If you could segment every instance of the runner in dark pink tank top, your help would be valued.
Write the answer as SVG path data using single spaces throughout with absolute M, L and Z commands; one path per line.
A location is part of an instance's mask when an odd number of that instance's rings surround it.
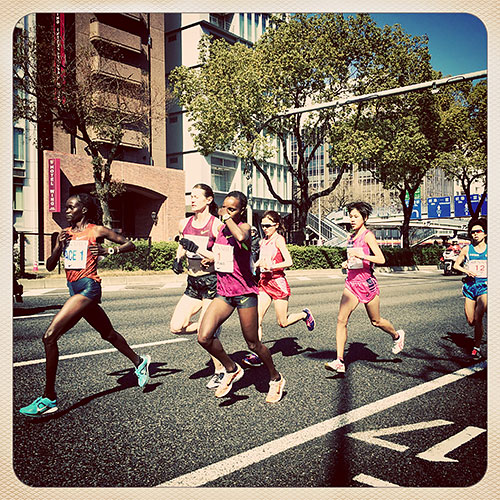
M 202 319 L 198 334 L 198 343 L 225 366 L 226 373 L 215 393 L 215 397 L 222 397 L 230 392 L 234 383 L 241 379 L 244 373 L 242 368 L 230 358 L 224 350 L 219 338 L 214 336 L 217 329 L 233 312 L 237 308 L 243 335 L 250 350 L 257 354 L 269 371 L 270 384 L 266 402 L 272 403 L 277 402 L 282 398 L 285 379 L 276 369 L 269 350 L 258 338 L 257 287 L 253 280 L 250 261 L 251 253 L 250 225 L 241 220 L 247 204 L 246 196 L 237 190 L 227 195 L 219 212 L 224 225 L 219 232 L 212 250 L 215 256 L 215 268 L 217 275 L 217 295 L 208 308 Z

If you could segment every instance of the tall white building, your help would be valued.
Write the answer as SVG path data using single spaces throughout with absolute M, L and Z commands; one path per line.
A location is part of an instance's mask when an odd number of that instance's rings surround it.
M 244 175 L 244 161 L 228 152 L 218 151 L 206 157 L 201 155 L 195 148 L 191 135 L 188 130 L 189 122 L 180 108 L 169 109 L 167 129 L 167 162 L 169 167 L 184 169 L 186 182 L 185 193 L 189 193 L 193 185 L 200 182 L 210 185 L 214 190 L 217 204 L 220 205 L 226 192 L 238 189 L 249 196 L 249 209 L 248 220 L 255 222 L 259 220 L 257 214 L 269 209 L 275 210 L 284 215 L 290 213 L 290 206 L 280 204 L 268 190 L 263 176 L 253 167 L 251 174 Z M 269 25 L 269 14 L 260 13 L 190 14 L 179 14 L 165 15 L 167 75 L 174 67 L 182 65 L 194 69 L 199 63 L 198 44 L 202 35 L 209 34 L 225 39 L 230 43 L 244 43 L 250 46 L 257 41 Z M 264 167 L 273 182 L 273 186 L 279 195 L 286 199 L 290 199 L 292 190 L 290 173 L 283 163 L 283 154 L 279 140 L 276 139 L 277 153 Z M 186 213 L 190 211 L 189 199 L 186 194 Z

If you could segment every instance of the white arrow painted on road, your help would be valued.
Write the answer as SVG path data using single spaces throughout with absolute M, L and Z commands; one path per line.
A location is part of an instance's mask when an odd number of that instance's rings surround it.
M 460 432 L 423 452 L 416 455 L 418 457 L 428 461 L 437 462 L 458 462 L 458 460 L 446 457 L 447 454 L 483 433 L 487 430 L 476 427 L 469 426 Z
M 440 426 L 453 424 L 453 422 L 442 420 L 432 420 L 434 421 L 423 422 L 412 424 L 372 430 L 346 434 L 349 436 L 368 443 L 377 445 L 397 451 L 402 452 L 406 451 L 409 447 L 380 439 L 376 436 L 383 436 L 408 432 Z

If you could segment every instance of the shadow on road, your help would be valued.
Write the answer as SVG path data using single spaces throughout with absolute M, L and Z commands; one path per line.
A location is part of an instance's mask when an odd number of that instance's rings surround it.
M 474 346 L 473 343 L 473 339 L 462 332 L 459 333 L 455 332 L 447 332 L 447 334 L 441 338 L 444 340 L 447 340 L 452 342 L 458 347 L 464 350 L 468 355 Z
M 75 403 L 69 407 L 46 416 L 31 418 L 25 421 L 29 422 L 40 423 L 61 418 L 76 409 L 84 406 L 96 399 L 129 389 L 138 389 L 137 384 L 137 378 L 134 373 L 134 369 L 132 368 L 109 373 L 110 376 L 120 376 L 117 380 L 119 385 L 101 392 L 88 396 Z M 153 392 L 157 387 L 161 385 L 161 382 L 150 383 L 152 379 L 174 374 L 183 370 L 162 368 L 165 363 L 150 363 L 150 381 L 143 389 L 143 393 Z

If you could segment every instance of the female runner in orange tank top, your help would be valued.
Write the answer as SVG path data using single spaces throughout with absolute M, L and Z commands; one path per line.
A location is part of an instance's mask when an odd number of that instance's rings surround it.
M 46 263 L 47 271 L 54 270 L 60 258 L 64 254 L 65 268 L 70 297 L 56 315 L 43 336 L 46 359 L 46 377 L 44 393 L 29 405 L 20 409 L 21 414 L 34 417 L 58 411 L 55 384 L 59 354 L 57 342 L 62 335 L 73 327 L 83 317 L 104 339 L 109 342 L 134 364 L 139 386 L 144 388 L 149 378 L 150 355 L 140 356 L 132 350 L 122 335 L 114 329 L 107 315 L 99 305 L 101 294 L 100 278 L 97 273 L 98 256 L 135 251 L 134 244 L 121 235 L 104 226 L 96 225 L 91 222 L 95 216 L 96 208 L 92 197 L 84 193 L 71 196 L 66 202 L 65 211 L 70 227 L 63 229 L 59 234 L 55 245 Z M 104 249 L 97 240 L 104 238 L 120 245 Z

